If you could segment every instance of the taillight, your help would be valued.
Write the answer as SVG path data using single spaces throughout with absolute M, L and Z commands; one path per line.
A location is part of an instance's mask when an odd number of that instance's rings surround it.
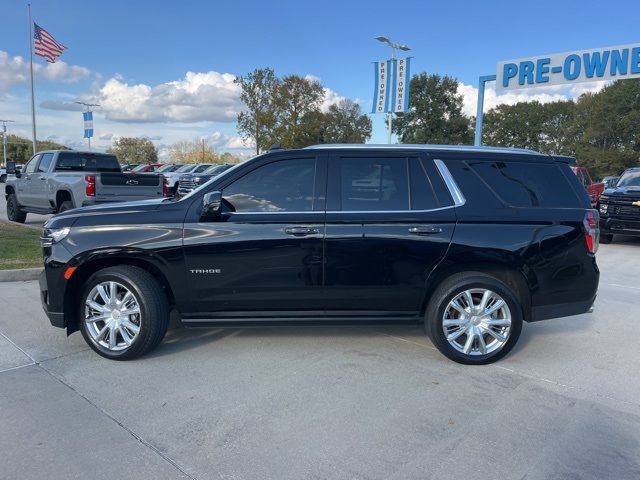
M 87 196 L 95 196 L 96 189 L 95 182 L 95 176 L 91 175 L 86 175 L 85 178 L 86 185 L 85 192 Z
M 587 246 L 589 252 L 594 254 L 597 252 L 599 244 L 599 237 L 600 233 L 599 226 L 599 215 L 597 210 L 587 210 L 584 217 L 583 224 L 585 228 L 585 239 Z
M 163 196 L 168 196 L 169 192 L 169 185 L 168 180 L 167 178 L 163 176 Z

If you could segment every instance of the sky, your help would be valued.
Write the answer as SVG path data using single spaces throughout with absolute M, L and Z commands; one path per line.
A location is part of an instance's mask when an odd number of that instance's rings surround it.
M 508 2 L 504 1 L 328 1 L 267 1 L 67 0 L 32 0 L 33 19 L 68 48 L 54 65 L 34 56 L 38 139 L 52 139 L 76 148 L 85 148 L 82 117 L 76 100 L 90 100 L 102 105 L 94 114 L 94 148 L 104 150 L 119 136 L 145 136 L 151 139 L 165 158 L 168 146 L 178 140 L 203 138 L 218 150 L 248 155 L 252 150 L 238 136 L 235 119 L 242 106 L 234 77 L 262 67 L 273 67 L 277 75 L 296 74 L 318 78 L 326 89 L 323 108 L 346 97 L 359 101 L 364 112 L 370 113 L 374 83 L 372 61 L 389 58 L 389 47 L 373 39 L 380 34 L 411 47 L 412 73 L 424 71 L 457 77 L 466 113 L 474 116 L 479 75 L 495 74 L 497 61 L 544 54 L 638 42 L 640 5 L 637 0 Z M 28 64 L 29 29 L 26 1 L 2 0 L 0 7 L 0 119 L 11 119 L 10 132 L 31 137 Z M 498 104 L 532 100 L 548 101 L 578 97 L 582 92 L 600 90 L 602 83 L 585 83 L 566 88 L 550 86 L 497 95 L 490 83 L 485 100 L 486 110 Z M 371 114 L 374 127 L 371 143 L 387 142 L 383 114 Z

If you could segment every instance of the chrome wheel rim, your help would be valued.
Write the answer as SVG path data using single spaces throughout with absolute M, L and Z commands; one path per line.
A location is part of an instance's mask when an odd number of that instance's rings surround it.
M 113 281 L 98 283 L 89 293 L 85 302 L 85 325 L 91 339 L 96 345 L 111 351 L 122 351 L 128 349 L 133 343 L 140 332 L 141 318 L 140 304 L 133 292 L 120 283 Z
M 491 290 L 478 288 L 466 290 L 456 295 L 448 304 L 444 311 L 442 322 L 444 334 L 449 344 L 459 352 L 466 355 L 475 356 L 491 354 L 496 352 L 503 348 L 510 336 L 512 325 L 510 310 L 505 300 L 499 295 Z

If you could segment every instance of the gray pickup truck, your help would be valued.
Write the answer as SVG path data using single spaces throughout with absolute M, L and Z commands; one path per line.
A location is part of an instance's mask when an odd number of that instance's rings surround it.
M 139 175 L 121 172 L 121 168 L 116 157 L 108 154 L 59 150 L 37 152 L 20 172 L 9 170 L 5 188 L 5 194 L 7 202 L 7 216 L 10 221 L 24 223 L 27 213 L 49 214 L 98 203 L 119 202 L 161 197 L 166 194 L 166 183 L 164 177 L 158 174 Z

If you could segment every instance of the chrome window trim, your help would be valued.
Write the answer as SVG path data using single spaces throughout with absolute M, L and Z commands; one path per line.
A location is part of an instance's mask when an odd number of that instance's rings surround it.
M 455 180 L 446 166 L 442 160 L 438 159 L 434 159 L 434 162 L 444 181 L 454 201 L 454 206 L 457 207 L 464 205 L 466 203 L 466 199 L 457 184 Z
M 254 211 L 228 212 L 228 214 L 249 214 L 253 215 L 260 214 L 298 214 L 322 214 L 329 213 L 333 214 L 340 213 L 348 214 L 391 213 L 397 214 L 416 213 L 425 213 L 445 210 L 455 208 L 457 205 L 450 205 L 448 206 L 425 210 L 368 210 L 364 211 L 344 210 L 329 210 L 299 211 Z

